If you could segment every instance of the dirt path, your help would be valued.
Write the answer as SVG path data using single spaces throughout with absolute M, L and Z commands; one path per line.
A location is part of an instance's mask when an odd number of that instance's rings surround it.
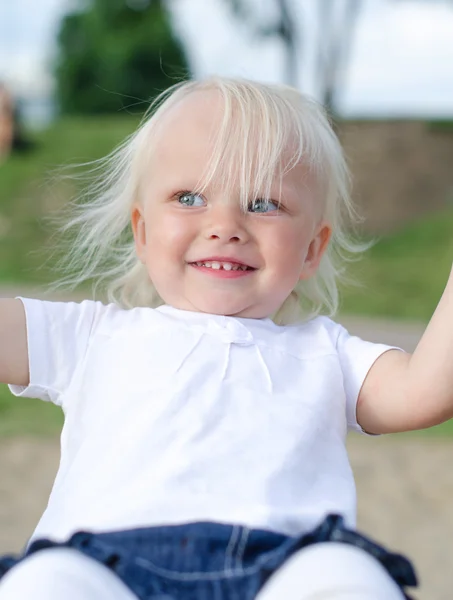
M 353 467 L 356 474 L 359 500 L 359 528 L 393 549 L 410 555 L 417 566 L 422 585 L 416 597 L 420 600 L 451 600 L 453 582 L 451 557 L 453 546 L 453 440 L 429 440 L 425 438 L 367 438 L 355 436 L 348 441 Z M 18 551 L 32 531 L 45 505 L 58 461 L 58 439 L 21 439 L 1 440 L 0 445 L 0 552 Z
M 409 555 L 416 566 L 422 584 L 416 597 L 422 600 L 451 600 L 453 596 L 452 552 L 453 548 L 453 439 L 418 438 L 402 436 L 376 439 L 364 438 L 351 437 L 349 445 L 351 459 L 356 478 L 358 491 L 358 520 L 359 528 L 394 550 Z

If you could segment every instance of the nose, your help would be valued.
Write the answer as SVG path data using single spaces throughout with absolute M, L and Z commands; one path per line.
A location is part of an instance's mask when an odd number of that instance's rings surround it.
M 249 236 L 245 221 L 246 215 L 243 214 L 238 206 L 234 206 L 230 204 L 222 204 L 211 208 L 208 215 L 205 230 L 205 235 L 207 239 L 219 241 L 225 243 L 243 243 L 248 240 Z

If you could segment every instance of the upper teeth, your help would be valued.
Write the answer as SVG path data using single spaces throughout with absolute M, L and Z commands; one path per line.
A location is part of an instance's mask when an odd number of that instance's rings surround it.
M 200 267 L 206 267 L 218 270 L 223 269 L 228 271 L 233 270 L 241 270 L 245 271 L 249 268 L 245 265 L 241 265 L 236 263 L 225 262 L 211 261 L 207 261 L 205 262 L 197 262 L 196 265 Z

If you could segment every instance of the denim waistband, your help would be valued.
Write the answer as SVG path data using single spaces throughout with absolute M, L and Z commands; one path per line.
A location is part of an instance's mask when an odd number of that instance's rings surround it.
M 269 531 L 252 529 L 243 526 L 204 522 L 179 525 L 165 526 L 96 534 L 80 531 L 73 535 L 67 542 L 56 544 L 50 540 L 37 540 L 28 548 L 28 554 L 57 545 L 76 548 L 115 570 L 117 565 L 122 561 L 129 560 L 163 577 L 176 580 L 203 580 L 241 577 L 253 574 L 261 570 L 273 572 L 296 543 L 297 539 Z
M 354 545 L 369 553 L 382 564 L 404 593 L 406 586 L 415 586 L 417 582 L 414 570 L 410 562 L 402 555 L 391 553 L 365 536 L 346 528 L 342 516 L 329 515 L 316 529 L 302 536 L 292 537 L 268 531 L 252 529 L 243 526 L 214 523 L 195 523 L 102 533 L 78 532 L 62 543 L 44 539 L 34 541 L 21 558 L 5 557 L 0 560 L 0 576 L 24 557 L 46 548 L 59 547 L 69 547 L 74 548 L 107 566 L 118 575 L 141 600 L 148 600 L 157 591 L 184 586 L 183 598 L 210 598 L 213 585 L 221 595 L 215 597 L 253 599 L 269 577 L 296 551 L 311 544 L 333 541 Z

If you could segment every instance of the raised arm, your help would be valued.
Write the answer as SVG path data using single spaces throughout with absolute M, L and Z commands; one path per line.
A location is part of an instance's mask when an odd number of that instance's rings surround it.
M 29 369 L 27 340 L 26 321 L 24 308 L 22 302 L 17 299 L 0 299 L 0 382 L 5 383 L 26 386 L 29 382 Z
M 453 418 L 453 269 L 452 269 L 446 288 L 429 324 L 416 349 L 412 355 L 396 351 L 390 351 L 381 356 L 372 367 L 363 385 L 359 398 L 357 409 L 357 417 L 362 428 L 371 433 L 385 433 L 427 428 Z

